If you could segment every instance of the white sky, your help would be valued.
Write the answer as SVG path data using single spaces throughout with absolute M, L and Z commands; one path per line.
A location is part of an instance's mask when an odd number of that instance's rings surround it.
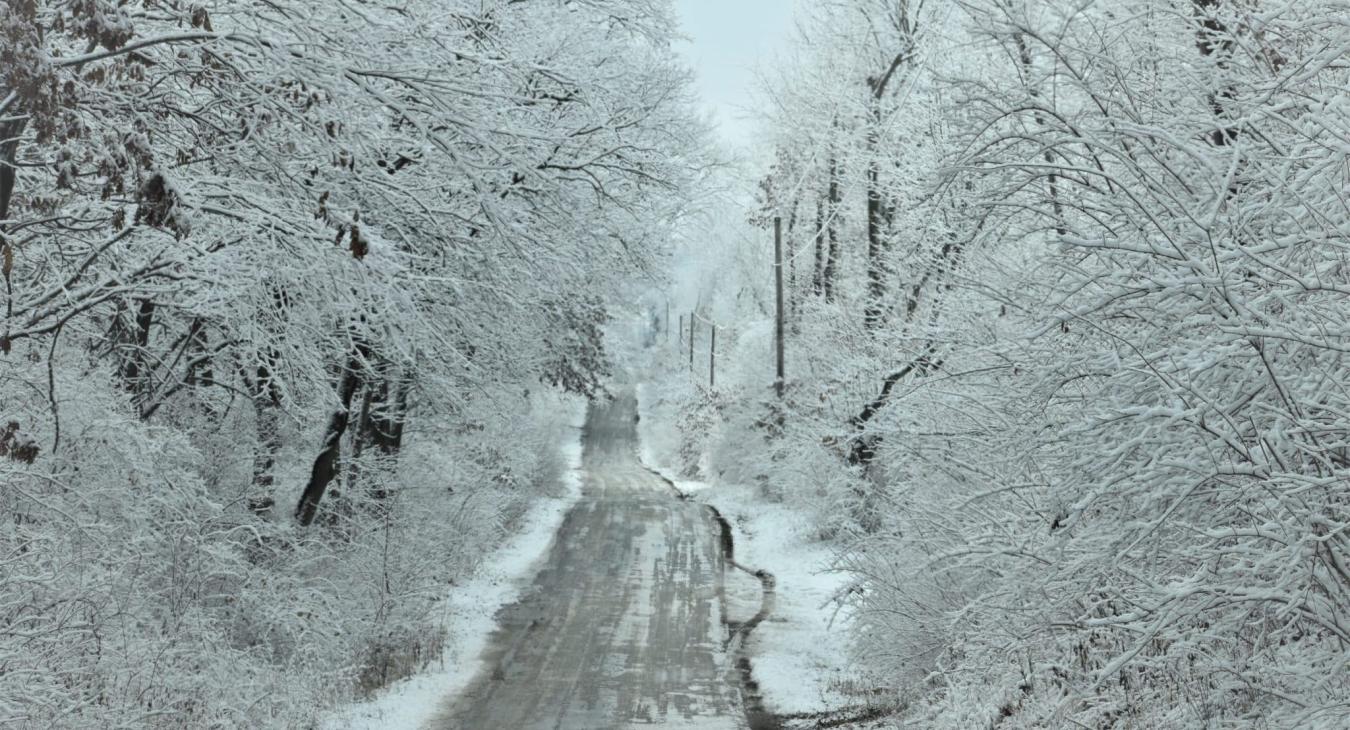
M 793 0 L 674 0 L 680 15 L 683 33 L 691 42 L 679 44 L 679 49 L 698 76 L 696 88 L 717 123 L 722 139 L 730 146 L 743 150 L 749 147 L 755 129 L 754 122 L 746 115 L 755 81 L 754 71 L 757 65 L 772 58 L 790 36 Z

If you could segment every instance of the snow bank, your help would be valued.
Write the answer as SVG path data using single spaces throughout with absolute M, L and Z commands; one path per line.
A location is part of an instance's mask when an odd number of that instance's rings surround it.
M 848 636 L 833 598 L 843 589 L 848 577 L 830 569 L 831 557 L 828 547 L 803 537 L 809 532 L 803 515 L 784 505 L 768 503 L 758 497 L 753 488 L 737 485 L 720 485 L 699 493 L 695 499 L 715 506 L 733 527 L 737 561 L 750 568 L 767 570 L 776 577 L 776 592 L 773 613 L 755 629 L 750 641 L 754 671 L 767 710 L 779 715 L 794 715 L 827 711 L 844 705 L 847 699 L 836 690 L 845 679 L 848 665 L 847 648 Z
M 332 714 L 322 725 L 324 730 L 409 730 L 427 725 L 451 697 L 464 690 L 484 666 L 481 655 L 487 646 L 500 608 L 517 600 L 530 583 L 548 551 L 567 511 L 577 502 L 581 494 L 582 432 L 586 411 L 584 403 L 577 408 L 561 448 L 568 467 L 565 477 L 566 491 L 562 497 L 540 499 L 521 520 L 519 533 L 485 559 L 473 579 L 452 588 L 444 600 L 443 623 L 448 633 L 447 648 L 439 663 L 429 670 L 391 685 L 371 700 L 350 705 Z
M 647 387 L 638 385 L 640 452 L 644 465 L 671 481 L 682 493 L 716 508 L 732 527 L 737 561 L 751 569 L 763 569 L 774 575 L 776 582 L 774 609 L 768 618 L 755 629 L 750 644 L 754 675 L 768 711 L 778 715 L 803 715 L 829 712 L 847 704 L 847 698 L 836 689 L 847 684 L 848 664 L 845 618 L 833 600 L 847 584 L 848 576 L 831 570 L 832 558 L 829 546 L 811 539 L 806 516 L 789 506 L 763 500 L 753 487 L 683 480 L 657 456 L 667 451 L 659 445 L 676 443 L 674 435 L 662 432 L 675 427 L 650 412 Z

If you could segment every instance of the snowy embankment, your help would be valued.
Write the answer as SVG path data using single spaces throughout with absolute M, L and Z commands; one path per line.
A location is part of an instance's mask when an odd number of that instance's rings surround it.
M 582 484 L 582 430 L 586 414 L 585 405 L 580 403 L 560 446 L 566 462 L 565 491 L 562 497 L 540 499 L 519 522 L 519 531 L 500 548 L 488 554 L 471 580 L 452 587 L 443 602 L 442 625 L 447 633 L 446 649 L 440 660 L 421 673 L 395 683 L 367 701 L 349 705 L 330 715 L 323 725 L 324 730 L 412 730 L 427 725 L 451 697 L 464 690 L 483 668 L 481 656 L 495 627 L 495 616 L 500 608 L 515 601 L 530 584 L 547 553 L 567 511 L 580 499 Z
M 717 509 L 732 527 L 737 561 L 748 568 L 765 570 L 777 579 L 773 612 L 755 629 L 750 642 L 753 672 L 767 710 L 781 717 L 805 716 L 834 712 L 849 702 L 840 690 L 848 684 L 848 635 L 834 599 L 848 582 L 846 576 L 831 570 L 832 557 L 828 545 L 810 539 L 806 517 L 787 505 L 761 499 L 753 487 L 730 484 L 711 484 L 681 479 L 658 455 L 665 452 L 662 428 L 675 428 L 650 414 L 645 386 L 638 386 L 640 455 L 644 464 L 673 483 L 683 494 Z

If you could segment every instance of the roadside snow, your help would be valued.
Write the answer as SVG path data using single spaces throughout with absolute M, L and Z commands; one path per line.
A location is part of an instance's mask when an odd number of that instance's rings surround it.
M 748 568 L 766 570 L 776 578 L 775 600 L 772 613 L 754 631 L 751 637 L 753 672 L 768 711 L 781 716 L 825 712 L 847 705 L 847 698 L 836 690 L 848 676 L 847 633 L 834 599 L 848 582 L 846 576 L 830 570 L 832 559 L 828 546 L 807 539 L 809 532 L 801 514 L 782 504 L 764 501 L 752 487 L 720 484 L 697 495 L 698 500 L 715 506 L 732 527 L 737 561 Z
M 522 530 L 482 563 L 480 570 L 472 579 L 451 589 L 444 602 L 443 621 L 448 630 L 447 648 L 438 665 L 424 672 L 391 685 L 369 701 L 346 706 L 323 721 L 322 730 L 410 730 L 424 726 L 435 717 L 449 698 L 465 689 L 483 667 L 482 654 L 495 627 L 495 616 L 500 608 L 519 599 L 523 590 L 528 587 L 547 553 L 567 511 L 577 502 L 581 495 L 582 431 L 587 411 L 583 403 L 576 409 L 562 448 L 568 467 L 565 477 L 567 490 L 562 498 L 540 500 L 522 519 Z
M 644 465 L 671 481 L 677 489 L 691 498 L 715 507 L 732 527 L 737 562 L 752 570 L 763 569 L 776 578 L 774 611 L 754 631 L 749 642 L 754 675 L 768 711 L 780 716 L 825 713 L 848 705 L 848 698 L 836 689 L 848 683 L 847 635 L 842 614 L 832 599 L 846 586 L 847 576 L 830 570 L 832 558 L 828 545 L 812 540 L 805 517 L 785 504 L 766 501 L 749 486 L 683 480 L 656 455 L 675 443 L 673 433 L 663 433 L 662 425 L 673 432 L 674 426 L 660 423 L 647 407 L 648 387 L 638 385 L 640 456 Z

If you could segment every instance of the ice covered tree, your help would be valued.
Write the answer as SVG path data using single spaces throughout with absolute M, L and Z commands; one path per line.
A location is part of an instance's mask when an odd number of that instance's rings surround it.
M 1347 557 L 1341 380 L 1342 258 L 1347 213 L 1344 181 L 1347 29 L 1344 4 L 1159 0 L 1118 3 L 989 0 L 942 7 L 857 0 L 809 8 L 796 54 L 770 76 L 768 128 L 778 161 L 769 171 L 763 210 L 788 218 L 793 201 L 812 189 L 838 227 L 841 264 L 833 297 L 809 297 L 789 346 L 795 366 L 783 442 L 767 444 L 773 459 L 748 459 L 736 451 L 763 412 L 753 398 L 726 410 L 712 468 L 765 482 L 775 495 L 814 504 L 822 533 L 840 541 L 844 564 L 856 573 L 859 644 L 929 726 L 1331 726 L 1344 721 Z M 896 67 L 905 89 L 876 103 L 840 79 L 879 78 L 888 37 L 864 21 L 910 17 L 914 54 Z M 766 369 L 745 367 L 746 378 L 767 378 Z
M 615 291 L 658 270 L 702 153 L 699 127 L 687 109 L 684 72 L 672 61 L 666 3 L 409 2 L 396 6 L 294 2 L 32 1 L 0 7 L 0 249 L 5 283 L 0 338 L 1 462 L 6 553 L 21 556 L 3 586 L 0 652 L 23 668 L 0 682 L 0 700 L 34 726 L 165 725 L 296 726 L 352 686 L 374 686 L 433 654 L 429 593 L 465 569 L 556 474 L 546 443 L 558 420 L 546 391 L 596 394 L 609 364 L 597 336 Z M 133 627 L 112 653 L 100 639 L 111 622 Z M 248 683 L 285 688 L 259 699 Z

